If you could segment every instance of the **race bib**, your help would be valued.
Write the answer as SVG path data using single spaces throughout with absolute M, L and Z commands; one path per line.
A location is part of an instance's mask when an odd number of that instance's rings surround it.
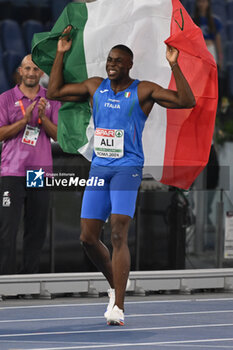
M 36 146 L 37 141 L 39 136 L 40 130 L 38 127 L 34 127 L 27 125 L 26 126 L 22 140 L 22 144 L 23 143 L 33 146 Z
M 118 129 L 108 129 L 98 128 L 95 130 L 94 143 L 94 149 L 97 156 L 105 158 L 106 157 L 115 158 L 119 158 L 123 157 L 124 153 L 124 130 Z

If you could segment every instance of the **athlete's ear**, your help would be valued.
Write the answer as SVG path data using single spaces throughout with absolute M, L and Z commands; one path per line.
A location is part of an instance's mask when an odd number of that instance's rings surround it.
M 133 66 L 133 62 L 134 61 L 130 60 L 129 64 L 129 68 L 130 70 Z

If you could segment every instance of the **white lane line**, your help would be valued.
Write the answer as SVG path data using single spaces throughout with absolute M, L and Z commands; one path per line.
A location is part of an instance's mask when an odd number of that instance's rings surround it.
M 201 298 L 202 299 L 194 299 L 197 301 L 202 301 L 200 302 L 205 301 L 209 301 L 207 302 L 211 301 L 209 302 L 214 301 L 225 301 L 223 300 L 232 301 L 233 299 L 233 298 L 218 298 L 220 299 L 216 298 L 205 299 Z
M 153 317 L 174 316 L 184 316 L 191 315 L 220 314 L 233 313 L 233 310 L 218 310 L 214 311 L 212 310 L 210 311 L 205 311 L 189 312 L 169 313 L 162 313 L 142 314 L 128 314 L 127 313 L 126 318 L 145 317 Z M 27 322 L 58 321 L 63 321 L 78 320 L 99 319 L 103 319 L 103 316 L 79 316 L 75 317 L 68 317 L 50 318 L 46 318 L 26 319 L 18 319 L 0 320 L 0 323 L 10 323 Z
M 73 347 L 75 343 L 76 346 L 86 345 L 86 344 L 90 345 L 90 342 L 93 346 L 93 344 L 100 345 L 105 345 L 109 344 L 112 345 L 112 343 L 104 342 L 99 342 L 81 341 L 80 342 L 74 341 L 60 341 L 59 339 L 59 342 L 53 341 L 43 341 L 43 344 L 46 344 L 46 346 L 50 345 L 51 347 L 52 345 L 54 346 L 57 344 L 61 345 L 62 344 L 65 346 L 72 345 Z M 15 346 L 12 344 L 16 343 L 21 345 L 19 346 L 23 346 L 22 344 L 26 344 L 29 345 L 34 344 L 34 346 L 37 346 L 38 341 L 28 341 L 10 340 L 1 340 L 1 344 L 11 344 L 11 346 Z M 31 350 L 33 349 L 29 349 L 27 350 Z M 27 349 L 22 348 L 25 350 Z
M 74 304 L 56 304 L 50 305 L 52 304 L 34 305 L 16 306 L 0 307 L 0 310 L 12 309 L 37 308 L 45 308 L 64 307 L 70 307 L 95 306 L 106 306 L 106 305 L 108 302 L 107 298 L 105 302 L 89 303 L 84 303 L 78 304 L 80 303 Z M 186 300 L 188 299 L 184 300 L 180 300 L 178 301 L 174 300 L 170 301 L 171 300 L 159 301 L 140 301 L 126 302 L 124 303 L 129 305 L 132 304 L 144 304 L 159 303 L 166 302 L 164 303 L 181 302 L 188 302 L 191 300 Z
M 203 349 L 203 345 L 197 345 L 191 344 L 193 345 L 187 344 L 167 344 L 163 345 L 163 344 L 159 346 L 164 347 L 164 346 L 168 347 L 172 347 L 172 348 L 176 347 L 183 348 L 187 348 L 189 347 L 193 349 L 199 348 Z M 232 349 L 233 347 L 233 345 L 206 345 L 205 343 L 205 349 L 209 348 L 212 349 Z
M 4 334 L 0 334 L 0 338 L 4 338 L 9 337 L 9 338 L 16 337 L 25 337 L 29 336 L 29 337 L 33 336 L 58 335 L 79 334 L 92 334 L 96 333 L 125 332 L 135 332 L 144 331 L 142 332 L 149 331 L 160 330 L 181 329 L 202 328 L 228 327 L 233 327 L 233 323 L 229 323 L 231 324 L 206 324 L 192 325 L 174 326 L 170 326 L 164 327 L 166 326 L 158 327 L 136 328 L 118 327 L 120 328 L 112 327 L 107 328 L 109 329 L 88 330 L 66 331 L 62 331 L 56 332 L 58 331 L 50 332 L 41 332 L 33 333 L 35 332 L 28 333 Z
M 174 345 L 178 344 L 180 345 L 185 344 L 189 344 L 214 342 L 233 341 L 233 338 L 229 338 L 221 339 L 217 338 L 219 339 L 207 339 L 201 340 L 203 339 L 197 340 L 174 341 L 162 342 L 158 342 L 138 343 L 120 343 L 100 345 L 96 345 L 78 346 L 80 345 L 69 347 L 65 347 L 45 348 L 36 348 L 30 350 L 65 350 L 86 349 L 106 348 L 117 347 L 127 347 L 148 346 L 157 346 Z M 19 349 L 14 349 L 17 350 L 21 350 Z
M 103 319 L 104 316 L 87 316 L 83 317 L 79 316 L 81 317 L 69 317 L 51 318 L 47 318 L 29 319 L 24 319 L 0 320 L 0 323 L 9 323 L 34 322 L 38 322 L 57 321 L 61 321 L 78 320 L 99 319 Z
M 93 342 L 87 341 L 73 342 L 69 341 L 67 342 L 63 341 L 55 342 L 56 341 L 51 342 L 47 341 L 43 341 L 43 344 L 53 344 L 55 347 L 55 344 L 59 343 L 60 344 L 58 345 L 63 344 L 67 346 L 69 344 L 75 344 L 77 346 L 86 345 L 86 344 L 90 345 L 90 342 L 93 346 L 93 344 L 100 345 L 107 345 L 107 344 L 111 345 L 114 343 L 100 342 Z M 39 342 L 35 341 L 22 341 L 19 343 L 23 344 L 35 344 Z M 3 343 L 18 343 L 20 342 L 17 340 L 12 341 L 6 340 L 4 340 L 0 342 Z
M 15 309 L 40 308 L 44 308 L 65 307 L 70 307 L 93 306 L 97 306 L 106 305 L 107 301 L 105 302 L 90 303 L 64 304 L 55 304 L 51 305 L 51 304 L 36 305 L 16 306 L 12 306 L 0 307 L 0 310 Z M 211 299 L 195 299 L 169 300 L 165 300 L 145 301 L 135 301 L 125 302 L 126 305 L 135 304 L 158 304 L 169 303 L 200 302 L 205 302 L 222 301 L 224 302 L 229 301 L 233 301 L 233 298 L 215 298 Z

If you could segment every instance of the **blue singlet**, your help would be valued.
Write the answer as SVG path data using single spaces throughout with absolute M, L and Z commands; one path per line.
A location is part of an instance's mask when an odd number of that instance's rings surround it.
M 109 79 L 105 79 L 96 91 L 93 100 L 93 116 L 95 129 L 97 128 L 114 129 L 124 129 L 124 156 L 118 159 L 97 157 L 94 151 L 92 162 L 92 166 L 96 165 L 105 166 L 143 166 L 144 160 L 142 145 L 142 134 L 145 123 L 147 117 L 142 110 L 139 104 L 137 92 L 137 88 L 140 80 L 134 80 L 128 88 L 115 94 L 111 88 L 111 83 Z
M 142 170 L 144 159 L 142 144 L 142 134 L 145 123 L 147 117 L 141 109 L 138 98 L 137 89 L 139 81 L 135 79 L 128 88 L 115 94 L 111 88 L 111 83 L 109 79 L 105 79 L 96 91 L 93 98 L 93 116 L 95 129 L 106 130 L 124 130 L 124 153 L 122 157 L 118 158 L 106 157 L 98 157 L 94 151 L 89 177 L 104 179 L 104 186 L 99 188 L 92 186 L 86 187 L 83 199 L 81 217 L 84 218 L 106 220 L 111 213 L 127 215 L 133 218 L 138 189 L 140 185 L 142 177 Z

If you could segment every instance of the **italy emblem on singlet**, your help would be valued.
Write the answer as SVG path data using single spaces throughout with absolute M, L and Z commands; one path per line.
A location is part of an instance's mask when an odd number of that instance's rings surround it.
M 124 130 L 118 129 L 112 129 L 96 128 L 95 132 L 94 141 L 94 148 L 95 152 L 98 157 L 107 158 L 105 157 L 115 158 L 119 158 L 123 157 L 124 153 Z

